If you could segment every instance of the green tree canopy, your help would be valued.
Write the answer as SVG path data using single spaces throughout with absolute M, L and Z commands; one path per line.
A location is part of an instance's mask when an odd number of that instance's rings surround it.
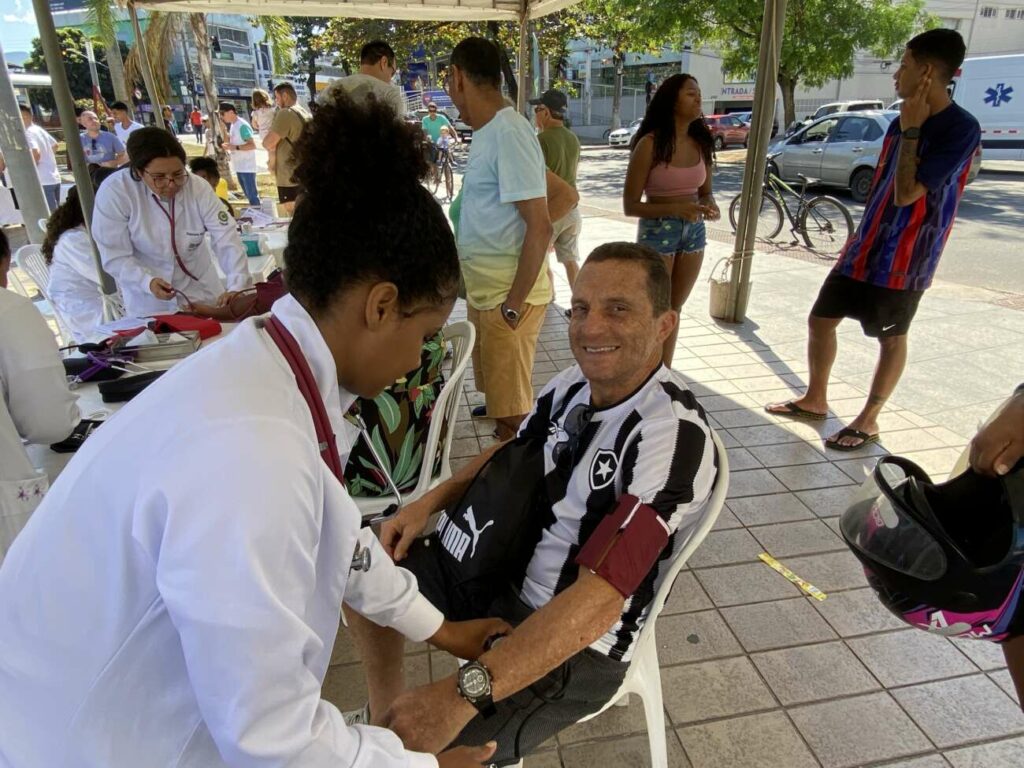
M 78 28 L 60 28 L 56 32 L 73 99 L 92 99 L 92 84 L 85 49 L 86 35 Z M 109 70 L 103 63 L 106 59 L 106 51 L 102 43 L 94 43 L 94 54 L 96 59 L 100 91 L 107 100 L 114 100 L 114 91 Z M 40 38 L 34 38 L 31 44 L 32 48 L 29 56 L 24 63 L 25 69 L 31 72 L 48 73 Z M 52 92 L 39 90 L 37 99 L 40 105 L 49 109 L 55 108 Z M 123 41 L 119 41 L 122 57 L 127 56 L 128 50 Z

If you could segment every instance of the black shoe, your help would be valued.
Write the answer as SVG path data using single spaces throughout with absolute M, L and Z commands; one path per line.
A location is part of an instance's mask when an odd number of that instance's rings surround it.
M 471 409 L 471 416 L 474 418 L 488 418 L 485 405 L 480 405 Z

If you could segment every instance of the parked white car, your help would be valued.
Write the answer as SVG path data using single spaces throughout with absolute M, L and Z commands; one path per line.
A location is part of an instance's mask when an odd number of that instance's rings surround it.
M 608 138 L 608 144 L 613 147 L 622 146 L 628 146 L 641 125 L 641 120 L 637 119 L 627 127 L 620 128 L 610 132 Z

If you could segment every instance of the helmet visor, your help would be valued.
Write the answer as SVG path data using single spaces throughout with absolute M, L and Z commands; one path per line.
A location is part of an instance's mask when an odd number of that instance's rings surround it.
M 941 578 L 946 571 L 947 563 L 943 549 L 933 536 L 909 513 L 901 502 L 908 478 L 901 467 L 883 461 L 866 480 L 851 505 L 841 517 L 840 526 L 844 539 L 867 560 L 917 579 L 932 581 Z

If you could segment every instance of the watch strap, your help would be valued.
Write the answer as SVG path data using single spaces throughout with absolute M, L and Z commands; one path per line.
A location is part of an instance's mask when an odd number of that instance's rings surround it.
M 911 127 L 905 129 L 901 131 L 902 136 L 908 139 L 914 140 L 915 139 L 919 139 L 921 134 L 921 129 L 918 127 Z

